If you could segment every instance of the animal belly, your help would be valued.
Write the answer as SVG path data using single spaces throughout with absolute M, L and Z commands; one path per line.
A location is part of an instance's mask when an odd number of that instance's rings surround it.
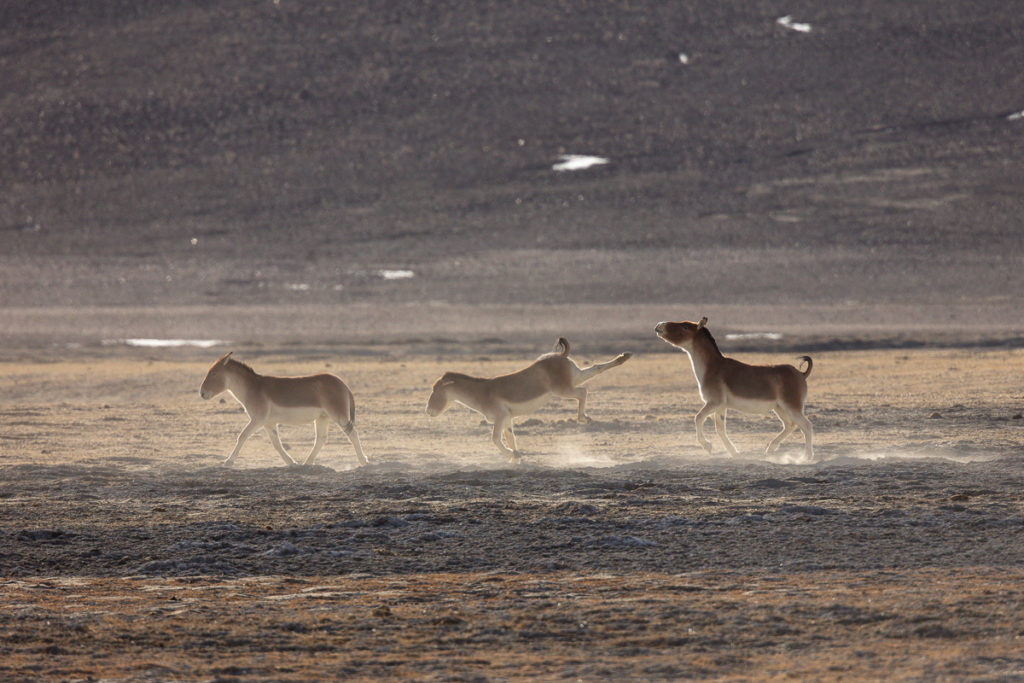
M 759 415 L 768 415 L 774 408 L 777 403 L 773 400 L 768 401 L 764 400 L 752 399 L 730 396 L 726 402 L 726 407 L 731 410 L 735 410 L 744 413 Z
M 509 408 L 512 416 L 518 416 L 530 414 L 537 411 L 547 403 L 548 395 L 546 394 L 532 400 L 516 403 L 510 403 Z
M 270 423 L 294 425 L 302 425 L 311 423 L 326 413 L 319 406 L 303 407 L 283 407 L 274 405 L 271 409 L 266 422 Z

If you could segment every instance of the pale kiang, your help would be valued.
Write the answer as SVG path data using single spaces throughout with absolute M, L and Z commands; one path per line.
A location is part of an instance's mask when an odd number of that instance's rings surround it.
M 627 361 L 633 354 L 624 352 L 612 360 L 582 369 L 569 357 L 570 346 L 566 338 L 560 337 L 553 352 L 543 355 L 526 368 L 510 374 L 489 378 L 482 378 L 454 372 L 447 372 L 435 382 L 425 411 L 430 415 L 439 416 L 455 401 L 480 413 L 493 424 L 492 441 L 500 451 L 515 462 L 521 458 L 513 428 L 513 418 L 534 412 L 544 405 L 551 395 L 578 400 L 578 422 L 586 422 L 590 420 L 586 413 L 587 388 L 581 385 L 596 376 Z
M 288 466 L 298 465 L 282 445 L 278 432 L 278 424 L 303 425 L 313 423 L 315 427 L 315 442 L 303 465 L 312 465 L 326 441 L 329 424 L 333 421 L 343 429 L 353 446 L 360 464 L 367 464 L 355 426 L 355 406 L 353 394 L 343 381 L 335 375 L 326 373 L 297 377 L 280 377 L 260 375 L 247 365 L 231 358 L 230 352 L 213 363 L 199 391 L 203 399 L 209 399 L 225 391 L 231 393 L 242 405 L 249 417 L 249 422 L 238 436 L 235 447 L 223 464 L 230 466 L 249 437 L 261 428 L 265 428 L 274 447 Z
M 813 461 L 813 428 L 803 413 L 807 394 L 807 379 L 814 364 L 809 356 L 800 357 L 806 364 L 806 369 L 802 371 L 791 365 L 751 365 L 723 356 L 706 325 L 708 318 L 704 317 L 698 322 L 660 322 L 655 328 L 656 333 L 665 341 L 688 353 L 704 404 L 695 417 L 697 441 L 710 454 L 712 445 L 704 435 L 703 426 L 708 417 L 714 417 L 716 430 L 730 454 L 736 456 L 738 452 L 726 433 L 726 417 L 729 409 L 751 414 L 764 415 L 774 412 L 783 424 L 783 430 L 767 445 L 766 454 L 774 452 L 785 438 L 799 427 L 805 436 L 805 460 Z

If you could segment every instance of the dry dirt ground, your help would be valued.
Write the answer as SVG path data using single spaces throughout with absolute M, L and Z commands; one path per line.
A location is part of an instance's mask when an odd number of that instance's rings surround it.
M 140 0 L 0 2 L 0 496 L 0 679 L 670 679 L 691 678 L 1002 679 L 1023 677 L 1021 395 L 1024 269 L 1022 199 L 1024 15 L 1015 4 L 960 0 L 842 3 L 626 0 L 605 3 L 291 2 Z M 692 436 L 697 394 L 684 358 L 651 337 L 662 316 L 707 316 L 718 333 L 777 332 L 783 341 L 752 343 L 776 360 L 814 354 L 809 411 L 823 463 L 798 463 L 796 440 L 772 463 L 757 455 L 777 427 L 758 417 L 730 422 L 742 459 L 702 454 Z M 131 337 L 230 340 L 240 357 L 267 372 L 338 371 L 354 388 L 369 466 L 361 469 L 337 429 L 314 468 L 286 470 L 264 436 L 249 443 L 233 470 L 218 468 L 246 419 L 232 400 L 201 402 L 197 389 L 208 364 L 227 348 L 154 352 L 103 343 Z M 589 426 L 572 423 L 573 406 L 557 401 L 518 430 L 526 461 L 512 468 L 496 454 L 478 417 L 460 409 L 432 421 L 422 412 L 431 381 L 445 369 L 494 374 L 519 367 L 563 334 L 591 361 L 631 348 L 638 357 L 595 382 Z M 596 154 L 610 163 L 577 173 L 553 170 L 563 154 Z M 298 452 L 310 447 L 310 430 L 288 430 L 284 437 Z
M 6 680 L 351 679 L 515 680 L 520 679 L 1004 679 L 1024 676 L 1024 493 L 1021 350 L 973 349 L 816 352 L 808 407 L 821 463 L 802 463 L 800 438 L 790 440 L 771 463 L 759 454 L 777 427 L 768 419 L 734 416 L 729 429 L 744 458 L 706 456 L 695 445 L 691 417 L 700 405 L 689 365 L 679 352 L 645 353 L 593 381 L 589 411 L 595 422 L 577 426 L 572 403 L 556 399 L 517 430 L 525 463 L 512 467 L 493 449 L 478 416 L 458 407 L 433 420 L 422 412 L 432 381 L 446 368 L 490 375 L 517 369 L 532 357 L 521 352 L 417 354 L 398 347 L 369 349 L 361 356 L 236 353 L 263 372 L 285 374 L 334 370 L 355 390 L 362 441 L 373 464 L 359 469 L 338 428 L 313 467 L 286 469 L 262 432 L 249 442 L 233 469 L 219 467 L 246 419 L 231 397 L 202 402 L 197 387 L 218 350 L 166 352 L 106 347 L 63 358 L 46 349 L 0 364 L 0 676 Z M 282 434 L 297 456 L 311 445 L 311 430 L 292 428 Z M 603 360 L 580 343 L 575 354 L 582 363 Z M 746 361 L 781 361 L 790 356 L 741 354 Z

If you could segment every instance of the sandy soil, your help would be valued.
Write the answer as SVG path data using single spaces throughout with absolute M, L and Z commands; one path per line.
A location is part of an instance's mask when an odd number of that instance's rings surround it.
M 344 377 L 357 395 L 359 429 L 373 464 L 360 469 L 338 429 L 313 468 L 286 469 L 262 433 L 249 442 L 233 470 L 218 467 L 246 419 L 233 399 L 201 401 L 197 388 L 215 351 L 180 351 L 172 361 L 150 351 L 109 348 L 71 360 L 43 353 L 0 365 L 0 505 L 3 677 L 7 679 L 191 679 L 426 678 L 443 680 L 757 678 L 1000 679 L 1022 675 L 1024 516 L 1020 373 L 1024 350 L 964 350 L 816 352 L 809 410 L 822 463 L 802 464 L 799 438 L 789 441 L 772 462 L 758 455 L 776 428 L 768 419 L 733 417 L 729 430 L 745 458 L 706 457 L 695 445 L 690 418 L 699 405 L 694 382 L 682 353 L 645 353 L 593 382 L 589 425 L 576 425 L 572 403 L 556 399 L 517 430 L 526 461 L 513 468 L 492 448 L 478 416 L 460 408 L 432 420 L 422 412 L 432 379 L 448 368 L 490 375 L 517 368 L 531 357 L 522 353 L 424 355 L 375 347 L 356 357 L 247 355 L 258 370 L 288 374 L 330 369 Z M 311 429 L 284 430 L 288 446 L 300 454 L 311 444 Z M 577 342 L 580 362 L 602 360 Z M 748 361 L 779 360 L 778 356 L 743 354 Z

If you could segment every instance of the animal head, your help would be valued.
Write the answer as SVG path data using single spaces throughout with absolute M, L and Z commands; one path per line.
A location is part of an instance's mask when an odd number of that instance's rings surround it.
M 699 322 L 695 323 L 687 321 L 679 322 L 661 322 L 654 328 L 659 337 L 671 344 L 684 349 L 692 348 L 695 338 L 702 330 L 706 332 L 707 316 L 701 318 Z
M 233 352 L 228 352 L 214 363 L 210 368 L 201 386 L 200 392 L 202 399 L 209 399 L 223 392 L 227 387 L 226 368 Z
M 426 413 L 434 418 L 444 412 L 449 406 L 451 402 L 450 393 L 451 388 L 455 385 L 455 380 L 451 373 L 446 373 L 434 383 L 431 395 L 427 402 Z

